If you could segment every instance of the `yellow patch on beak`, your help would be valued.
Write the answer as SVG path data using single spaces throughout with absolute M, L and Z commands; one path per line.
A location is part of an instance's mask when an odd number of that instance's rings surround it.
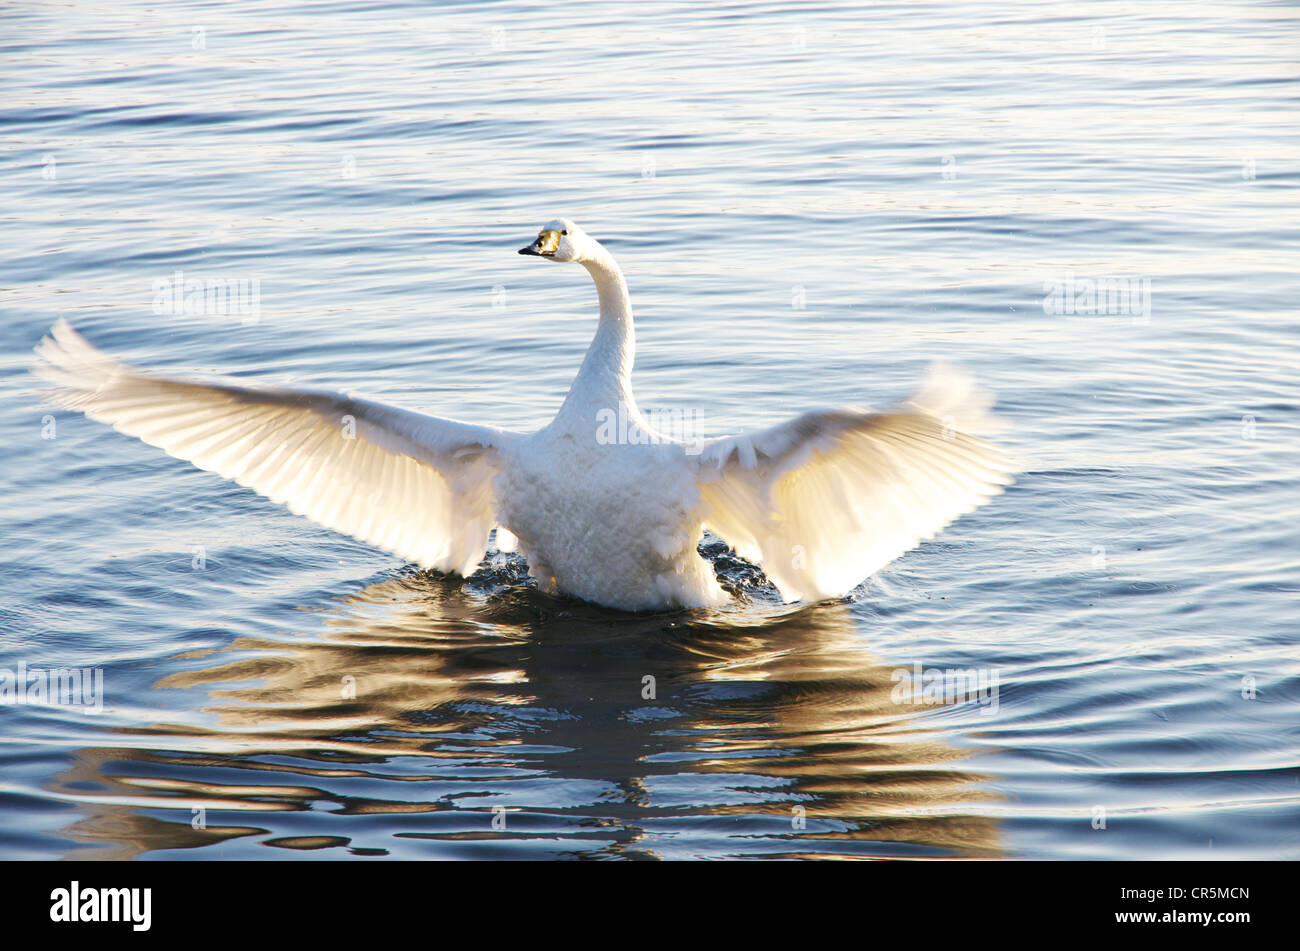
M 535 245 L 539 254 L 546 255 L 554 254 L 558 247 L 561 235 L 559 231 L 553 230 L 544 230 L 539 233 L 539 237 Z

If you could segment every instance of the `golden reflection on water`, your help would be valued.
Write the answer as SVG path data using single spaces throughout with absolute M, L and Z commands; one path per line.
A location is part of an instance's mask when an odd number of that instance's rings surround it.
M 164 675 L 155 689 L 198 688 L 211 700 L 188 721 L 129 731 L 129 745 L 83 750 L 50 791 L 78 803 L 84 815 L 65 830 L 81 857 L 125 858 L 153 850 L 209 846 L 247 835 L 292 850 L 348 845 L 347 836 L 283 834 L 275 814 L 315 810 L 314 832 L 330 831 L 324 814 L 459 817 L 456 825 L 391 833 L 407 840 L 507 839 L 520 833 L 492 830 L 491 807 L 503 784 L 561 779 L 592 781 L 607 792 L 557 804 L 555 792 L 523 806 L 512 789 L 508 808 L 552 817 L 552 839 L 608 840 L 604 853 L 655 857 L 658 838 L 675 818 L 716 817 L 718 836 L 767 837 L 776 856 L 900 854 L 883 843 L 908 843 L 959 855 L 1001 855 L 996 819 L 971 813 L 970 805 L 996 797 L 979 783 L 991 778 L 957 766 L 966 754 L 917 724 L 918 708 L 893 701 L 891 670 L 871 657 L 847 604 L 634 617 L 547 598 L 528 588 L 480 595 L 456 579 L 422 575 L 385 580 L 340 601 L 304 634 L 238 639 L 191 670 Z M 428 787 L 451 782 L 455 791 L 431 798 Z M 796 806 L 804 809 L 806 828 L 795 828 Z M 338 788 L 363 780 L 364 795 Z M 174 822 L 144 812 L 179 811 Z M 200 809 L 207 827 L 194 828 Z

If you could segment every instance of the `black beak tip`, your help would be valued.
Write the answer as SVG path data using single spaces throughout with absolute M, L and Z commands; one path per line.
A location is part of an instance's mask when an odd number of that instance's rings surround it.
M 529 255 L 538 256 L 538 252 L 530 245 L 518 250 L 518 253 L 522 255 Z

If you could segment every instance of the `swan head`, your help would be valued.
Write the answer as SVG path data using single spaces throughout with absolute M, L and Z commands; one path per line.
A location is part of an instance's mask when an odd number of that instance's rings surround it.
M 584 261 L 594 257 L 598 246 L 595 241 L 570 220 L 565 218 L 560 218 L 549 222 L 540 229 L 537 239 L 526 247 L 519 249 L 519 254 L 537 256 L 560 262 Z

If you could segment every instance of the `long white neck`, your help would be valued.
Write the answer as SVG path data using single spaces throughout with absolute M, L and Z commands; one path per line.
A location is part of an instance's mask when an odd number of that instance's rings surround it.
M 561 410 L 561 415 L 568 411 L 586 416 L 593 411 L 608 408 L 618 411 L 620 402 L 625 406 L 627 412 L 635 413 L 635 406 L 631 386 L 631 374 L 635 353 L 633 318 L 627 286 L 621 270 L 611 254 L 593 241 L 598 252 L 581 262 L 591 275 L 596 285 L 599 303 L 599 323 L 582 365 Z

